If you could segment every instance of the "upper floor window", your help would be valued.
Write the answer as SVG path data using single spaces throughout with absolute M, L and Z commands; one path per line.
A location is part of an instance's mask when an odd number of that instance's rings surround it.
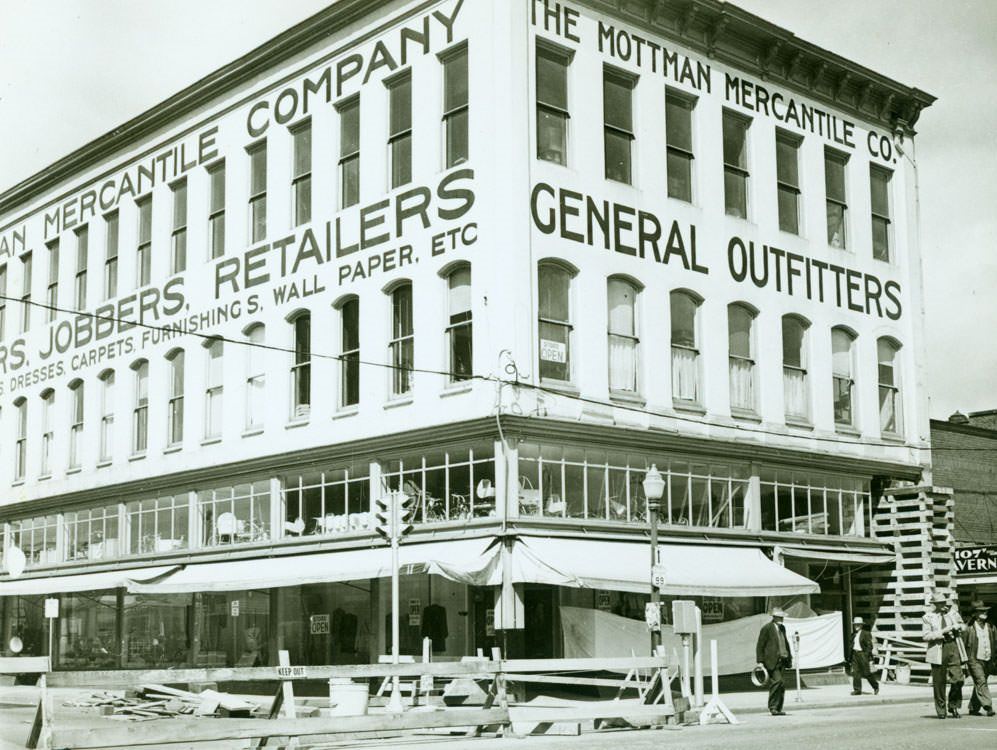
M 747 154 L 747 139 L 751 120 L 728 110 L 724 110 L 722 122 L 723 139 L 724 183 L 725 212 L 729 215 L 739 218 L 748 218 L 748 184 L 749 176 Z
M 213 339 L 205 344 L 207 360 L 205 395 L 205 423 L 204 436 L 209 439 L 220 437 L 222 433 L 223 409 L 223 341 L 219 339 Z
M 571 58 L 570 52 L 544 44 L 538 44 L 536 54 L 536 106 L 537 158 L 563 165 L 567 165 L 567 146 L 569 117 L 567 73 Z
M 673 400 L 695 403 L 700 401 L 698 336 L 697 335 L 697 320 L 700 301 L 687 292 L 674 290 L 670 295 L 672 390 Z
M 6 306 L 7 284 L 7 266 L 4 265 L 0 267 L 0 343 L 4 340 L 6 329 Z
M 469 265 L 464 265 L 452 271 L 447 277 L 448 293 L 448 323 L 446 331 L 447 348 L 449 353 L 449 379 L 451 383 L 466 380 L 472 375 L 472 350 L 471 269 Z
M 84 386 L 82 380 L 75 380 L 70 385 L 70 423 L 69 446 L 69 469 L 75 469 L 80 467 L 84 426 Z
M 666 92 L 665 103 L 665 118 L 667 165 L 667 189 L 669 197 L 692 203 L 692 185 L 694 153 L 693 149 L 692 118 L 696 99 L 668 88 Z
M 609 387 L 613 391 L 637 392 L 638 385 L 639 339 L 637 335 L 637 307 L 636 302 L 638 290 L 633 284 L 623 279 L 611 278 L 608 282 L 608 335 Z
M 753 332 L 754 312 L 742 304 L 735 303 L 728 306 L 729 377 L 730 383 L 730 403 L 732 411 L 756 412 L 755 375 L 755 362 L 753 356 Z
M 880 424 L 882 432 L 897 435 L 902 434 L 902 405 L 899 374 L 898 369 L 898 356 L 900 345 L 888 337 L 883 337 L 877 340 L 879 396 Z
M 16 426 L 14 476 L 16 482 L 24 479 L 26 471 L 27 445 L 27 400 L 23 396 L 14 402 L 16 414 L 15 420 Z
M 632 185 L 632 145 L 635 139 L 633 123 L 632 99 L 635 80 L 627 74 L 605 68 L 603 75 L 604 143 L 605 178 Z
M 469 152 L 469 121 L 468 50 L 465 45 L 442 56 L 443 69 L 444 99 L 443 125 L 444 135 L 445 169 L 467 162 Z
M 52 457 L 54 445 L 54 400 L 55 392 L 50 388 L 41 393 L 42 404 L 41 415 L 41 425 L 42 445 L 40 471 L 41 477 L 49 477 L 52 472 Z
M 825 178 L 826 200 L 827 230 L 827 241 L 830 246 L 843 249 L 847 247 L 847 209 L 846 186 L 846 167 L 848 160 L 848 155 L 825 148 Z
M 340 383 L 340 407 L 346 407 L 355 405 L 359 403 L 360 360 L 359 301 L 355 296 L 341 304 L 340 311 L 341 322 Z
M 187 183 L 185 179 L 172 186 L 173 208 L 171 242 L 170 275 L 177 274 L 186 270 L 187 262 L 187 209 L 188 205 L 187 190 Z
M 786 419 L 805 420 L 809 418 L 809 389 L 807 367 L 806 336 L 808 325 L 806 321 L 794 315 L 784 315 L 782 320 L 784 406 Z
M 87 301 L 87 278 L 89 243 L 89 236 L 88 225 L 85 225 L 76 231 L 76 268 L 74 288 L 74 309 L 81 311 L 85 309 Z
M 251 430 L 261 428 L 264 422 L 265 402 L 265 388 L 266 382 L 264 350 L 265 338 L 265 326 L 261 324 L 255 324 L 246 330 L 245 335 L 248 343 L 244 348 L 246 360 L 245 387 L 246 429 Z
M 392 381 L 391 396 L 397 396 L 410 393 L 413 385 L 414 345 L 413 294 L 411 283 L 405 283 L 395 287 L 390 293 L 392 318 L 391 337 L 389 345 L 390 360 L 392 365 Z
M 292 171 L 292 190 L 293 220 L 294 226 L 299 226 L 307 223 L 311 220 L 312 210 L 312 133 L 311 122 L 307 121 L 292 130 L 292 150 L 293 154 Z
M 360 179 L 360 117 L 359 96 L 354 96 L 337 106 L 340 119 L 340 156 L 339 160 L 341 207 L 345 208 L 359 203 Z
M 406 72 L 388 82 L 389 112 L 389 127 L 388 150 L 390 177 L 390 187 L 394 188 L 411 182 L 412 178 L 412 81 L 411 72 Z
M 118 275 L 119 216 L 118 211 L 105 215 L 105 229 L 106 233 L 105 242 L 104 283 L 104 299 L 107 300 L 117 295 Z
M 891 203 L 890 188 L 892 176 L 892 172 L 874 165 L 870 165 L 871 214 L 873 245 L 873 257 L 880 260 L 889 261 L 891 244 Z
M 152 204 L 151 195 L 137 202 L 139 213 L 139 220 L 138 241 L 136 263 L 136 282 L 139 287 L 149 284 L 151 279 L 151 249 L 152 227 Z
M 59 275 L 60 249 L 60 244 L 58 239 L 47 244 L 49 265 L 48 268 L 48 276 L 46 294 L 46 316 L 47 322 L 52 322 L 57 318 Z
M 144 454 L 148 445 L 148 361 L 140 360 L 132 366 L 134 373 L 134 392 L 132 434 L 132 454 Z
M 102 464 L 111 461 L 113 454 L 114 410 L 114 401 L 113 397 L 115 380 L 115 374 L 113 370 L 108 370 L 100 374 L 100 414 L 99 459 Z
M 845 328 L 836 327 L 831 330 L 832 352 L 832 391 L 834 418 L 836 424 L 849 427 L 854 426 L 853 396 L 854 384 L 853 346 L 855 338 L 853 334 Z
M 209 250 L 209 258 L 215 259 L 224 255 L 225 249 L 225 203 L 226 173 L 225 162 L 222 161 L 208 168 L 209 182 L 209 201 L 208 214 L 209 230 L 208 234 Z
M 311 394 L 311 317 L 309 313 L 303 312 L 294 317 L 292 321 L 293 333 L 293 358 L 291 371 L 292 381 L 292 418 L 305 418 L 310 414 Z
M 799 206 L 801 193 L 799 175 L 799 151 L 802 141 L 799 137 L 777 128 L 776 133 L 776 160 L 779 228 L 783 231 L 798 235 L 800 231 L 800 215 Z
M 30 330 L 31 308 L 32 264 L 32 252 L 27 252 L 21 256 L 22 268 L 22 284 L 20 333 L 26 333 Z
M 167 446 L 175 446 L 182 443 L 184 431 L 184 395 L 185 355 L 182 350 L 177 350 L 167 355 L 167 359 L 169 371 L 169 384 L 167 408 L 167 427 L 168 431 L 167 440 Z
M 267 144 L 265 140 L 250 146 L 247 150 L 250 162 L 250 194 L 249 198 L 250 226 L 250 242 L 262 242 L 267 236 Z
M 550 263 L 542 263 L 539 267 L 538 279 L 539 345 L 539 369 L 541 379 L 569 382 L 571 378 L 571 368 L 572 308 L 570 300 L 571 273 L 561 266 Z

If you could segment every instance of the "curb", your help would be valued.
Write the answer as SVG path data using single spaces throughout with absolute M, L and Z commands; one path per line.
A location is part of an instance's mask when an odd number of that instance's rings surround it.
M 895 698 L 883 698 L 876 700 L 850 701 L 844 700 L 809 704 L 805 703 L 792 703 L 787 701 L 785 709 L 793 709 L 789 713 L 801 710 L 816 710 L 823 709 L 880 707 L 886 705 L 924 703 L 931 703 L 931 698 L 930 694 L 923 697 L 917 696 L 911 696 Z M 734 713 L 748 715 L 770 713 L 765 705 L 738 709 L 730 708 Z

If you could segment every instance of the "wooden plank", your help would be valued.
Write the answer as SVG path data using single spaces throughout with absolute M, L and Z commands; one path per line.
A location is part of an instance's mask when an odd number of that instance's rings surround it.
M 675 711 L 663 705 L 646 705 L 616 701 L 594 702 L 590 705 L 552 706 L 513 706 L 508 710 L 513 723 L 528 722 L 562 722 L 620 718 L 641 720 L 645 723 L 664 723 L 667 718 L 675 715 Z
M 507 681 L 514 682 L 595 686 L 637 690 L 643 686 L 633 681 L 627 683 L 622 679 L 579 677 L 567 675 L 522 674 L 510 673 L 504 675 Z
M 583 658 L 559 659 L 520 659 L 506 660 L 500 663 L 499 671 L 519 673 L 533 672 L 552 673 L 563 671 L 589 671 L 593 672 L 614 671 L 625 673 L 631 669 L 662 669 L 668 666 L 666 657 L 643 657 Z
M 26 656 L 24 657 L 0 657 L 0 674 L 29 674 L 34 673 L 41 674 L 49 671 L 49 659 L 45 656 L 38 656 L 36 657 Z

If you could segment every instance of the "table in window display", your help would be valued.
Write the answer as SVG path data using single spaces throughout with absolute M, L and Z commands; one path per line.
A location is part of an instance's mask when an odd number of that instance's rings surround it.
M 198 492 L 198 500 L 203 516 L 204 542 L 207 546 L 265 541 L 270 539 L 270 489 L 268 479 L 250 484 L 224 487 Z
M 161 553 L 186 548 L 189 518 L 189 498 L 187 494 L 145 499 L 128 503 L 126 509 L 128 547 L 130 554 Z
M 284 535 L 321 534 L 336 534 L 364 531 L 370 528 L 368 463 L 358 463 L 353 466 L 299 475 L 295 474 L 284 477 L 285 514 Z

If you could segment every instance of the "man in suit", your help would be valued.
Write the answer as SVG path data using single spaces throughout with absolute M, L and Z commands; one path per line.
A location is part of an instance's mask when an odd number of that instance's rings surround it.
M 851 646 L 851 656 L 850 660 L 853 688 L 852 695 L 861 695 L 862 679 L 866 678 L 873 689 L 874 695 L 879 693 L 879 685 L 871 668 L 874 646 L 871 634 L 864 629 L 864 620 L 860 617 L 854 617 L 853 622 L 853 634 Z
M 926 661 L 931 667 L 934 701 L 938 718 L 946 719 L 946 711 L 953 718 L 958 718 L 962 699 L 963 673 L 962 665 L 966 662 L 966 648 L 961 636 L 965 626 L 957 611 L 951 609 L 948 598 L 942 591 L 935 591 L 930 598 L 931 610 L 922 618 L 923 632 L 922 637 L 927 644 Z M 949 685 L 947 697 L 945 685 Z
M 973 690 L 969 704 L 969 714 L 980 715 L 981 707 L 989 718 L 995 715 L 987 681 L 988 675 L 997 672 L 997 628 L 988 621 L 988 607 L 981 601 L 971 602 L 971 618 L 963 634 L 964 642 L 967 654 L 967 666 L 969 674 L 973 681 Z
M 786 614 L 781 608 L 774 608 L 771 613 L 772 619 L 761 628 L 756 645 L 756 662 L 768 671 L 768 707 L 772 715 L 779 716 L 785 715 L 783 709 L 785 688 L 784 683 L 783 670 L 791 668 L 792 656 L 783 620 Z

